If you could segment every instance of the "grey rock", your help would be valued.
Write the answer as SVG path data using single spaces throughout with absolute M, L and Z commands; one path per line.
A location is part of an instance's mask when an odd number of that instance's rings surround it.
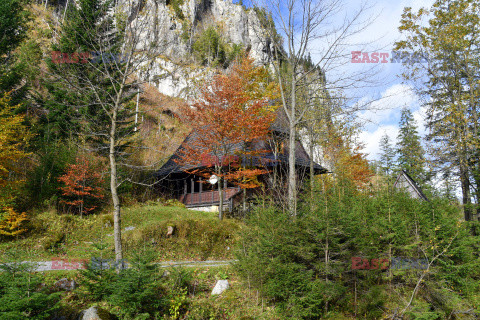
M 144 0 L 143 11 L 149 14 L 137 14 L 131 9 L 131 17 L 134 25 L 141 25 L 139 51 L 149 48 L 150 44 L 155 42 L 160 44 L 158 58 L 146 65 L 140 73 L 139 77 L 155 87 L 162 93 L 166 95 L 188 99 L 192 98 L 194 94 L 194 84 L 201 79 L 207 79 L 213 75 L 212 71 L 202 67 L 192 67 L 191 58 L 192 38 L 199 35 L 206 27 L 222 25 L 222 36 L 228 44 L 241 44 L 244 48 L 248 48 L 251 56 L 257 64 L 269 66 L 271 62 L 268 54 L 273 47 L 254 10 L 247 10 L 229 0 L 184 0 L 181 9 L 185 19 L 180 19 L 165 1 Z M 189 33 L 189 40 L 184 38 L 184 31 Z M 119 1 L 125 5 L 130 1 L 124 0 Z
M 219 295 L 221 294 L 230 287 L 229 284 L 228 280 L 218 280 L 214 288 L 211 293 L 211 295 Z
M 59 280 L 54 284 L 54 287 L 58 290 L 71 291 L 75 289 L 76 287 L 76 282 L 73 280 L 68 280 L 67 278 L 63 278 Z
M 168 226 L 167 229 L 167 237 L 171 237 L 173 235 L 174 231 L 174 227 L 172 226 Z
M 78 320 L 110 320 L 114 318 L 106 311 L 102 309 L 95 306 L 93 306 L 88 309 L 82 311 L 79 316 Z

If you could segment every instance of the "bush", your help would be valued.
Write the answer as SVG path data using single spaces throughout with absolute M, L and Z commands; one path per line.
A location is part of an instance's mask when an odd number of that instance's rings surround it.
M 360 257 L 364 259 L 401 257 L 417 259 L 427 257 L 432 264 L 428 276 L 423 279 L 423 285 L 414 297 L 414 302 L 407 311 L 411 313 L 415 302 L 429 301 L 428 307 L 417 314 L 423 317 L 434 317 L 440 314 L 449 314 L 453 310 L 462 310 L 477 306 L 480 275 L 480 259 L 475 250 L 480 244 L 480 239 L 471 235 L 472 225 L 458 221 L 461 216 L 458 208 L 449 204 L 446 200 L 432 198 L 430 202 L 410 198 L 407 194 L 383 190 L 373 193 L 369 190 L 361 192 L 346 182 L 342 183 L 326 182 L 313 203 L 305 202 L 295 219 L 278 208 L 258 209 L 246 222 L 247 226 L 242 230 L 237 253 L 238 262 L 236 268 L 246 281 L 254 285 L 266 298 L 275 303 L 283 316 L 301 319 L 316 319 L 338 311 L 351 314 L 356 311 L 363 317 L 372 319 L 384 316 L 389 300 L 401 310 L 407 306 L 403 301 L 400 306 L 395 295 L 389 296 L 386 288 L 393 284 L 406 295 L 408 301 L 424 270 L 417 269 L 392 271 L 378 269 L 362 270 L 352 270 L 351 257 Z M 440 299 L 437 293 L 449 291 L 449 297 Z M 357 293 L 357 305 L 354 304 L 352 291 Z
M 185 20 L 185 17 L 181 8 L 184 2 L 184 0 L 167 0 L 166 4 L 171 6 L 173 9 L 177 17 L 181 20 Z
M 64 184 L 59 187 L 59 189 L 62 193 L 60 202 L 66 205 L 69 213 L 70 212 L 76 213 L 81 215 L 93 212 L 100 204 L 100 200 L 104 198 L 103 191 L 103 180 L 99 172 L 100 166 L 84 156 L 76 157 L 75 164 L 69 164 L 66 169 L 66 173 L 57 179 Z
M 50 204 L 57 205 L 56 200 L 61 194 L 59 188 L 62 184 L 57 180 L 61 175 L 65 174 L 67 166 L 75 161 L 76 149 L 68 143 L 58 143 L 45 144 L 37 153 L 38 157 L 38 165 L 28 173 L 26 183 L 27 205 L 25 209 L 28 207 L 40 208 Z M 49 202 L 50 198 L 55 198 L 54 204 Z
M 7 265 L 0 265 L 0 320 L 14 320 L 33 319 L 37 320 L 50 319 L 51 317 L 58 308 L 58 302 L 61 297 L 61 293 L 50 293 L 42 286 L 42 282 L 39 274 L 30 272 L 30 265 L 19 262 L 14 262 Z
M 122 319 L 128 320 L 135 319 L 157 319 L 162 315 L 167 313 L 170 307 L 157 264 L 153 263 L 154 256 L 154 252 L 144 250 L 137 253 L 131 261 L 128 269 L 123 269 L 118 273 L 113 269 L 102 269 L 100 263 L 91 263 L 86 270 L 82 271 L 79 282 L 80 286 L 78 290 L 80 296 L 92 302 L 107 301 L 110 308 L 110 311 Z

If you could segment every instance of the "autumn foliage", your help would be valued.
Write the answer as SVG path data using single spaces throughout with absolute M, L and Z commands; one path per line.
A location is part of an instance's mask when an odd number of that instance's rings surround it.
M 233 181 L 243 188 L 250 188 L 258 186 L 256 177 L 267 171 L 257 168 L 253 164 L 249 168 L 245 166 L 246 160 L 259 156 L 264 150 L 254 150 L 253 143 L 257 140 L 264 138 L 268 135 L 270 126 L 274 119 L 273 107 L 269 106 L 269 99 L 274 91 L 274 87 L 268 84 L 266 70 L 262 67 L 255 67 L 252 59 L 245 57 L 244 59 L 234 64 L 228 73 L 215 75 L 211 80 L 199 88 L 199 97 L 194 105 L 183 109 L 183 119 L 191 125 L 194 137 L 188 144 L 184 144 L 179 163 L 206 168 L 205 170 L 195 170 L 195 174 L 209 176 L 213 171 L 219 176 L 229 181 Z
M 69 210 L 81 215 L 90 213 L 98 207 L 98 200 L 104 198 L 102 186 L 103 180 L 101 176 L 88 158 L 84 157 L 76 157 L 76 164 L 69 165 L 66 174 L 57 179 L 65 185 L 60 188 L 64 197 L 60 202 L 68 206 Z
M 335 175 L 335 180 L 352 183 L 356 189 L 365 191 L 369 188 L 374 173 L 369 164 L 365 154 L 361 152 L 363 146 L 357 142 L 352 137 L 352 132 L 347 128 L 340 126 L 332 126 L 325 131 L 326 138 L 322 146 L 324 153 L 324 159 L 331 163 Z M 322 175 L 321 178 L 324 181 L 333 180 L 327 175 Z
M 8 94 L 6 94 L 2 97 L 0 97 L 0 205 L 2 205 L 2 198 L 10 196 L 6 194 L 6 191 L 11 190 L 14 184 L 18 183 L 20 179 L 15 179 L 18 181 L 13 181 L 10 177 L 14 174 L 19 174 L 21 171 L 20 161 L 27 156 L 23 149 L 23 147 L 28 140 L 29 136 L 25 127 L 22 123 L 24 119 L 22 115 L 16 115 L 14 112 L 15 106 L 10 106 L 10 98 Z
M 3 216 L 0 222 L 0 235 L 9 236 L 16 236 L 22 234 L 28 230 L 24 227 L 24 223 L 28 220 L 25 212 L 21 213 L 15 212 L 13 208 L 7 207 L 2 210 L 5 211 Z
M 22 171 L 22 161 L 27 155 L 23 149 L 29 138 L 28 132 L 23 124 L 23 116 L 14 114 L 15 106 L 10 106 L 10 98 L 8 94 L 4 94 L 0 99 L 0 235 L 13 236 L 23 233 L 27 230 L 23 226 L 23 222 L 27 220 L 25 213 L 17 213 L 12 207 L 15 198 L 15 194 L 20 184 L 24 181 Z

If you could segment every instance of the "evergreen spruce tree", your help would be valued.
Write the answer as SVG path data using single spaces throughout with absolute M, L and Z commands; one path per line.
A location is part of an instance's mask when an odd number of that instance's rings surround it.
M 397 139 L 396 149 L 398 156 L 398 168 L 401 170 L 405 170 L 417 183 L 421 184 L 425 181 L 426 177 L 424 166 L 425 164 L 424 152 L 417 129 L 417 127 L 411 111 L 406 108 L 402 108 L 401 117 L 399 125 L 399 133 Z
M 380 161 L 380 168 L 382 169 L 383 173 L 387 175 L 388 176 L 392 174 L 395 170 L 395 149 L 392 147 L 391 142 L 389 137 L 385 132 L 380 141 L 380 149 L 382 153 L 381 152 Z
M 60 292 L 52 292 L 42 284 L 44 279 L 42 278 L 41 273 L 32 272 L 33 265 L 19 261 L 19 251 L 13 249 L 4 253 L 10 263 L 0 263 L 0 320 L 22 320 L 26 319 L 43 320 L 51 319 L 55 312 L 60 307 L 59 302 L 62 295 Z
M 96 132 L 100 128 L 106 128 L 105 122 L 109 120 L 98 101 L 109 101 L 108 93 L 115 90 L 115 81 L 110 80 L 119 77 L 118 69 L 121 65 L 118 52 L 121 45 L 121 34 L 115 27 L 112 14 L 113 10 L 113 1 L 89 0 L 79 0 L 76 6 L 69 6 L 59 42 L 52 46 L 52 59 L 49 63 L 49 69 L 55 77 L 46 85 L 50 95 L 45 105 L 47 112 L 44 119 L 46 130 L 56 137 L 61 139 L 74 137 L 82 133 Z M 84 90 L 93 86 L 98 90 Z M 102 134 L 94 134 L 97 138 L 106 135 Z M 95 129 L 92 124 L 99 124 Z
M 11 96 L 13 105 L 18 104 L 26 92 L 26 88 L 21 85 L 22 76 L 21 75 L 21 68 L 18 64 L 14 51 L 24 39 L 26 34 L 28 17 L 26 10 L 24 8 L 24 1 L 20 0 L 2 0 L 0 3 L 0 95 L 10 91 L 15 90 Z

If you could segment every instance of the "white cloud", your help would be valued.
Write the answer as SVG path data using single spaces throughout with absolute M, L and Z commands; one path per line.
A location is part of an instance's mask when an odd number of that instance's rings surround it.
M 395 144 L 398 133 L 398 126 L 394 125 L 385 125 L 378 127 L 375 131 L 371 132 L 365 131 L 361 132 L 359 136 L 360 140 L 365 144 L 364 149 L 361 151 L 369 155 L 366 157 L 371 160 L 378 160 L 380 156 L 381 151 L 380 150 L 380 141 L 383 135 L 386 134 L 389 136 L 392 146 Z
M 426 131 L 424 123 L 425 117 L 425 108 L 421 107 L 417 96 L 409 85 L 399 84 L 395 84 L 380 94 L 381 98 L 373 102 L 370 109 L 360 114 L 359 117 L 365 124 L 364 130 L 360 133 L 359 138 L 365 145 L 363 152 L 368 154 L 368 159 L 373 160 L 378 160 L 380 155 L 380 139 L 386 133 L 394 147 L 399 130 L 398 125 L 400 119 L 401 109 L 405 107 L 409 108 L 412 112 L 417 125 L 419 135 L 422 137 L 425 135 Z M 364 101 L 368 98 L 363 98 Z
M 413 112 L 413 116 L 415 121 L 416 122 L 419 135 L 423 137 L 426 133 L 425 121 L 426 117 L 426 107 L 422 106 L 420 108 Z
M 402 108 L 404 107 L 411 108 L 415 108 L 419 105 L 417 97 L 411 86 L 402 84 L 395 84 L 382 92 L 380 98 L 371 103 L 368 109 L 359 115 L 361 121 L 365 123 L 368 130 L 382 124 L 390 124 L 393 122 L 397 122 Z

